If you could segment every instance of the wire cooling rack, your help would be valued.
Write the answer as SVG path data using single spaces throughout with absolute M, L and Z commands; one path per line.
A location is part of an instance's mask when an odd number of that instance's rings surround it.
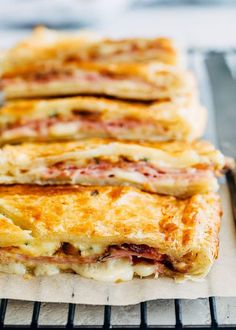
M 28 325 L 5 325 L 4 322 L 8 301 L 7 299 L 2 299 L 1 303 L 0 312 L 0 328 L 28 328 L 32 329 L 41 328 L 49 328 L 49 326 L 39 325 L 39 319 L 41 303 L 39 302 L 34 302 L 34 307 L 33 307 L 31 323 Z M 75 326 L 74 321 L 76 304 L 68 304 L 68 312 L 67 321 L 65 325 L 57 328 L 61 328 L 73 329 L 78 327 L 80 330 L 97 327 L 96 328 L 108 329 L 113 328 L 111 324 L 111 306 L 104 306 L 103 325 L 99 326 Z M 158 326 L 149 326 L 147 319 L 147 302 L 140 303 L 140 324 L 136 326 L 128 326 L 129 329 L 155 329 L 160 327 Z M 179 329 L 192 329 L 192 327 L 184 327 L 182 319 L 181 304 L 179 299 L 174 299 L 175 312 L 175 316 L 176 322 L 175 326 L 171 326 L 161 327 L 163 330 L 172 328 Z M 211 320 L 211 325 L 206 327 L 198 327 L 194 326 L 194 329 L 215 329 L 219 326 L 216 315 L 216 307 L 215 298 L 211 297 L 209 300 L 209 304 Z M 123 325 L 122 327 L 114 327 L 114 328 L 118 330 L 123 329 L 127 326 Z M 50 328 L 56 328 L 58 327 L 51 325 Z M 220 329 L 227 329 L 224 327 Z M 129 315 L 126 316 L 129 317 Z
M 76 328 L 83 329 L 95 328 L 108 329 L 113 328 L 118 330 L 126 328 L 131 329 L 187 329 L 226 329 L 231 328 L 236 329 L 236 299 L 228 301 L 225 309 L 226 314 L 223 320 L 219 320 L 219 315 L 223 305 L 219 303 L 218 298 L 212 297 L 208 299 L 199 299 L 195 302 L 203 301 L 202 310 L 196 309 L 195 322 L 185 322 L 186 306 L 191 305 L 193 301 L 176 299 L 171 301 L 173 316 L 166 319 L 170 322 L 164 324 L 152 321 L 153 316 L 164 313 L 162 307 L 171 305 L 164 300 L 156 301 L 152 303 L 148 302 L 144 302 L 129 309 L 123 308 L 118 315 L 116 310 L 123 307 L 99 306 L 80 306 L 73 304 L 54 304 L 44 315 L 44 323 L 40 322 L 45 304 L 38 302 L 29 303 L 31 302 L 13 301 L 2 298 L 0 306 L 0 329 L 8 328 L 27 328 L 34 329 L 38 328 L 49 329 L 62 329 L 60 328 L 72 329 Z M 236 112 L 233 105 L 236 104 L 236 54 L 235 50 L 230 50 L 219 52 L 196 49 L 189 49 L 188 56 L 189 65 L 196 75 L 198 79 L 202 101 L 207 107 L 209 112 L 209 118 L 207 132 L 205 137 L 217 145 L 227 154 L 236 158 L 236 151 L 233 140 L 236 142 L 236 131 L 234 127 L 236 123 Z M 229 188 L 234 218 L 236 221 L 236 184 L 234 172 L 227 172 L 226 179 Z M 12 324 L 8 319 L 13 319 L 17 311 L 21 314 L 22 323 Z M 54 319 L 53 312 L 56 306 L 60 307 L 58 312 L 59 316 L 64 313 L 64 321 L 58 323 L 58 316 Z M 207 319 L 205 323 L 200 322 L 200 315 L 204 312 L 208 313 Z M 91 314 L 92 307 L 92 315 L 90 315 L 90 321 L 85 317 L 78 322 L 76 321 L 82 314 L 85 315 Z M 136 309 L 136 321 L 134 325 L 129 322 L 133 319 L 133 309 Z M 233 323 L 225 322 L 234 314 Z M 21 307 L 25 304 L 27 304 L 26 308 L 22 311 L 17 307 Z M 28 315 L 28 324 L 25 319 L 26 310 Z M 220 94 L 219 81 L 223 87 Z M 225 93 L 229 93 L 232 93 L 224 98 Z M 116 320 L 112 317 L 116 312 Z M 155 302 L 159 304 L 153 306 Z M 124 323 L 120 323 L 122 318 Z M 92 324 L 91 319 L 95 321 Z M 223 123 L 227 123 L 225 127 Z M 230 141 L 226 139 L 230 137 Z

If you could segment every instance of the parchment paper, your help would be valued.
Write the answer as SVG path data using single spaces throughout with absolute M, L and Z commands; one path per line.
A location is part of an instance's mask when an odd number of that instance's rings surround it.
M 68 274 L 26 279 L 16 275 L 0 274 L 0 298 L 5 298 L 51 302 L 64 302 L 69 303 L 123 305 L 135 304 L 144 301 L 163 298 L 185 298 L 192 299 L 201 297 L 218 296 L 236 296 L 236 285 L 235 281 L 236 273 L 236 235 L 235 226 L 232 215 L 232 209 L 227 185 L 223 185 L 220 190 L 223 205 L 224 215 L 222 221 L 220 237 L 220 249 L 219 258 L 215 263 L 206 279 L 201 281 L 195 282 L 188 281 L 180 284 L 176 283 L 171 279 L 138 279 L 128 282 L 114 284 L 85 279 L 77 275 Z

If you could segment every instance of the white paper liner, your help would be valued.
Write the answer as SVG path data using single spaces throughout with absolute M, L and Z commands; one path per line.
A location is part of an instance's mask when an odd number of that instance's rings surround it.
M 215 263 L 206 279 L 201 281 L 195 282 L 189 281 L 179 284 L 170 279 L 158 278 L 160 279 L 135 279 L 131 281 L 117 284 L 100 282 L 83 278 L 77 275 L 67 274 L 44 277 L 38 277 L 30 279 L 25 279 L 17 275 L 12 275 L 0 274 L 0 298 L 27 300 L 50 302 L 56 302 L 104 305 L 104 304 L 115 305 L 124 305 L 135 304 L 144 301 L 156 299 L 182 298 L 191 299 L 202 297 L 217 296 L 236 296 L 235 273 L 236 275 L 236 237 L 235 224 L 233 220 L 231 203 L 227 186 L 223 185 L 220 190 L 224 213 L 220 235 L 220 249 L 219 258 Z

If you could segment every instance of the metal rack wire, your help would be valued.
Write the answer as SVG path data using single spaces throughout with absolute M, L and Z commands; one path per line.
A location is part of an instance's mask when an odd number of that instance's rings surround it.
M 39 326 L 39 319 L 41 303 L 39 302 L 34 302 L 34 304 L 31 322 L 28 326 L 18 325 L 5 325 L 4 322 L 8 301 L 7 299 L 2 299 L 1 303 L 0 312 L 0 328 L 7 328 L 5 329 L 14 328 L 21 328 L 35 329 L 40 328 L 44 329 L 49 328 L 48 326 Z M 216 305 L 214 297 L 210 297 L 209 301 L 211 320 L 211 325 L 206 327 L 198 326 L 194 326 L 194 330 L 195 329 L 203 330 L 208 329 L 216 330 L 219 326 L 217 319 L 216 312 Z M 155 329 L 160 327 L 158 326 L 154 327 L 148 325 L 147 318 L 147 302 L 142 302 L 144 303 L 140 303 L 140 326 L 128 327 L 130 329 Z M 175 307 L 175 315 L 176 323 L 173 329 L 192 329 L 193 327 L 187 327 L 183 326 L 180 299 L 174 299 Z M 74 325 L 75 308 L 77 306 L 74 304 L 68 304 L 68 310 L 67 323 L 64 327 L 60 325 L 60 328 L 73 329 L 78 327 Z M 104 320 L 103 325 L 98 327 L 99 328 L 106 330 L 111 328 L 111 306 L 104 306 Z M 79 326 L 78 329 L 85 330 L 91 327 L 85 326 Z M 173 328 L 171 325 L 166 327 L 161 327 L 163 330 Z M 115 327 L 115 329 L 120 330 L 125 327 Z M 228 325 L 227 327 L 219 327 L 222 329 L 228 329 Z M 55 328 L 57 327 L 49 326 L 51 328 Z
M 111 306 L 104 306 L 103 324 L 90 326 L 86 325 L 75 325 L 75 318 L 76 304 L 68 304 L 67 317 L 67 321 L 64 326 L 50 325 L 52 326 L 40 325 L 39 320 L 42 303 L 38 302 L 34 302 L 33 307 L 31 321 L 28 325 L 23 325 L 5 324 L 5 318 L 9 302 L 6 298 L 1 300 L 0 309 L 0 329 L 15 329 L 19 328 L 34 329 L 40 328 L 44 329 L 55 328 L 53 329 L 60 328 L 71 329 L 78 328 L 82 330 L 93 328 L 100 328 L 105 330 L 113 328 L 118 330 L 126 328 L 133 329 L 156 329 L 160 328 L 164 330 L 173 328 L 178 330 L 183 329 L 189 330 L 192 329 L 202 330 L 209 329 L 214 330 L 219 328 L 224 329 L 232 328 L 236 329 L 236 324 L 225 325 L 219 324 L 217 317 L 217 306 L 215 297 L 208 298 L 210 317 L 210 324 L 202 326 L 203 325 L 195 324 L 192 326 L 186 326 L 183 321 L 183 313 L 182 304 L 180 299 L 175 299 L 174 302 L 175 324 L 166 326 L 160 325 L 149 325 L 147 314 L 148 312 L 148 304 L 145 302 L 139 304 L 140 314 L 139 325 L 131 326 L 114 326 L 111 321 L 112 311 Z M 203 99 L 203 103 L 208 107 L 210 120 L 208 126 L 206 138 L 217 144 L 217 134 L 213 103 L 213 95 L 210 95 L 212 91 L 208 74 L 209 74 L 206 60 L 210 62 L 211 56 L 217 55 L 226 57 L 228 53 L 232 53 L 232 50 L 225 52 L 218 53 L 210 51 L 205 51 L 193 49 L 188 51 L 190 65 L 195 72 L 198 78 Z M 232 204 L 232 209 L 235 222 L 236 220 L 236 180 L 233 172 L 227 172 L 226 179 L 228 185 Z

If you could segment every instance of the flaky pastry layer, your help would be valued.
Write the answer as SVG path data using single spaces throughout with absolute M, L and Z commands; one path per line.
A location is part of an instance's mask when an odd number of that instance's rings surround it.
M 20 145 L 5 145 L 0 151 L 0 184 L 7 184 L 19 183 L 24 184 L 72 184 L 95 185 L 131 185 L 147 191 L 178 196 L 186 196 L 202 192 L 214 191 L 218 188 L 216 177 L 232 165 L 224 156 L 209 143 L 202 141 L 198 141 L 190 143 L 184 142 L 158 142 L 154 143 L 132 142 L 96 138 L 74 142 L 48 143 L 24 143 Z
M 0 110 L 0 143 L 13 143 L 27 141 L 42 141 L 75 140 L 92 137 L 105 137 L 132 140 L 162 141 L 175 139 L 180 140 L 191 140 L 202 135 L 204 131 L 206 123 L 206 109 L 198 104 L 194 97 L 189 94 L 171 101 L 155 102 L 147 104 L 125 102 L 95 97 L 82 96 L 59 99 L 27 100 L 8 101 Z
M 46 64 L 52 68 L 58 64 L 64 64 L 71 61 L 82 62 L 143 62 L 152 60 L 156 60 L 171 65 L 177 65 L 181 62 L 179 51 L 172 40 L 164 37 L 150 38 L 108 39 L 100 36 L 92 32 L 85 31 L 78 33 L 64 33 L 51 30 L 38 26 L 28 38 L 20 42 L 14 47 L 6 52 L 2 57 L 1 62 L 1 72 L 3 76 L 12 74 L 16 75 L 31 71 L 36 71 Z
M 157 62 L 145 63 L 105 63 L 77 62 L 73 61 L 67 64 L 59 65 L 52 69 L 46 66 L 33 72 L 3 77 L 1 83 L 4 94 L 6 98 L 18 98 L 33 97 L 88 94 L 105 95 L 120 98 L 128 99 L 145 100 L 145 101 L 152 100 L 172 98 L 187 93 L 196 93 L 196 84 L 194 78 L 190 72 L 165 64 Z

